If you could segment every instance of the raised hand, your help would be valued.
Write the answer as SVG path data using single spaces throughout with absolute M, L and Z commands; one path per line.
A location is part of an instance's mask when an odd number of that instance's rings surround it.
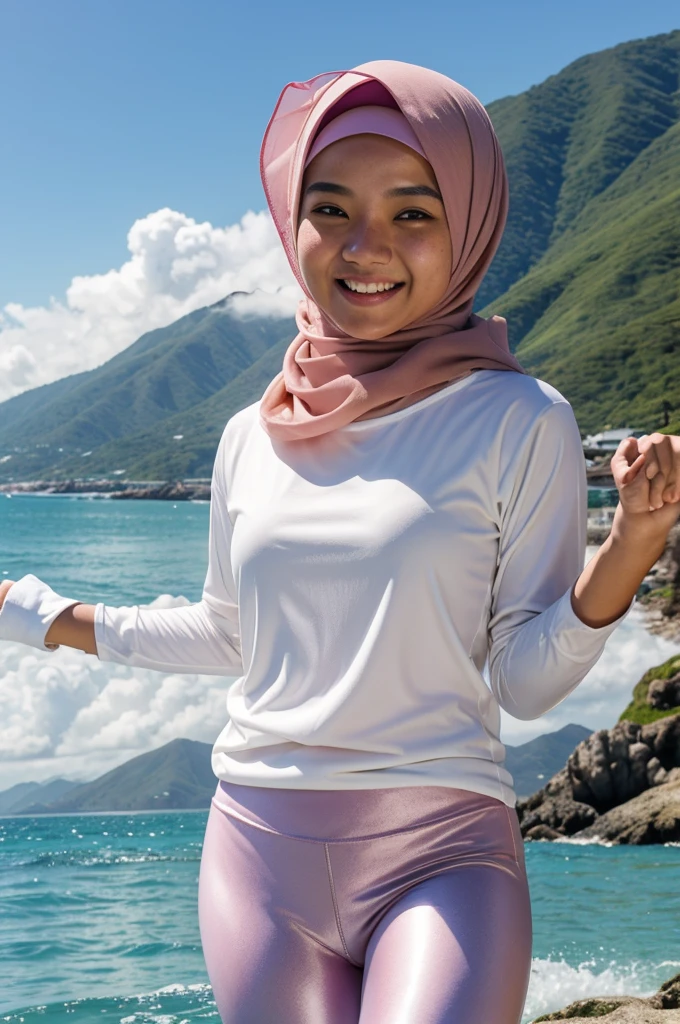
M 626 515 L 637 516 L 667 534 L 680 515 L 680 436 L 656 433 L 639 438 L 626 438 L 619 445 L 610 462 L 621 505 Z

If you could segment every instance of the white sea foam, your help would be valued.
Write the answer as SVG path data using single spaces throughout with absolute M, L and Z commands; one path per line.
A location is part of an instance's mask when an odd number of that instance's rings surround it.
M 550 842 L 579 846 L 585 846 L 594 845 L 608 847 L 615 845 L 612 841 L 607 840 L 598 836 L 594 836 L 590 838 L 568 837 L 561 837 Z
M 629 995 L 639 997 L 647 997 L 655 993 L 666 976 L 672 976 L 672 971 L 662 975 L 661 981 L 652 980 L 655 969 L 675 966 L 675 961 L 666 961 L 652 966 L 641 961 L 623 964 L 613 962 L 598 971 L 595 960 L 585 961 L 575 967 L 561 960 L 535 958 L 532 963 L 531 976 L 522 1024 L 526 1024 L 538 1016 L 558 1010 L 577 1000 L 598 996 Z

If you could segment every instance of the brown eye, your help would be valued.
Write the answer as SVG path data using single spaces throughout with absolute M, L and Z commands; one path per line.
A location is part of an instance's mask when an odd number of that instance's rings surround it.
M 416 219 L 432 219 L 430 215 L 424 211 L 418 210 L 408 210 L 401 213 L 397 219 L 405 218 L 407 215 L 414 214 Z M 408 219 L 413 219 L 409 217 Z
M 330 215 L 334 215 L 339 214 L 342 216 L 346 216 L 343 211 L 339 208 L 330 204 L 326 204 L 322 206 L 316 208 L 311 212 L 316 213 L 326 213 L 327 211 L 331 211 Z

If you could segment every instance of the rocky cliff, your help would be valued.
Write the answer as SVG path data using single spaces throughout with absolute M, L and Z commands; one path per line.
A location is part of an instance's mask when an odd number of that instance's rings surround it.
M 557 839 L 561 837 L 598 838 L 618 844 L 646 844 L 680 840 L 680 657 L 676 656 L 646 674 L 636 688 L 634 700 L 613 728 L 598 730 L 578 744 L 562 769 L 555 774 L 543 788 L 516 805 L 523 837 L 530 840 Z

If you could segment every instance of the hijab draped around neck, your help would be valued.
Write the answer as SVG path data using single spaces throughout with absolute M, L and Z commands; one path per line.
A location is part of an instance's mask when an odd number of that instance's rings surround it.
M 330 72 L 284 88 L 265 132 L 260 157 L 261 174 L 268 205 L 294 274 L 304 293 L 296 314 L 298 332 L 285 353 L 282 370 L 267 387 L 260 402 L 260 422 L 272 439 L 295 440 L 313 437 L 353 422 L 401 410 L 480 368 L 526 372 L 509 350 L 506 319 L 496 315 L 486 320 L 472 313 L 474 297 L 500 243 L 508 211 L 508 183 L 500 145 L 484 106 L 464 87 L 438 72 L 399 61 L 379 60 L 342 72 Z M 449 284 L 440 302 L 426 314 L 395 333 L 372 341 L 347 336 L 315 303 L 301 276 L 296 249 L 297 223 L 305 161 L 318 132 L 343 111 L 359 105 L 383 105 L 402 111 L 433 169 L 443 198 L 451 238 L 453 262 Z

